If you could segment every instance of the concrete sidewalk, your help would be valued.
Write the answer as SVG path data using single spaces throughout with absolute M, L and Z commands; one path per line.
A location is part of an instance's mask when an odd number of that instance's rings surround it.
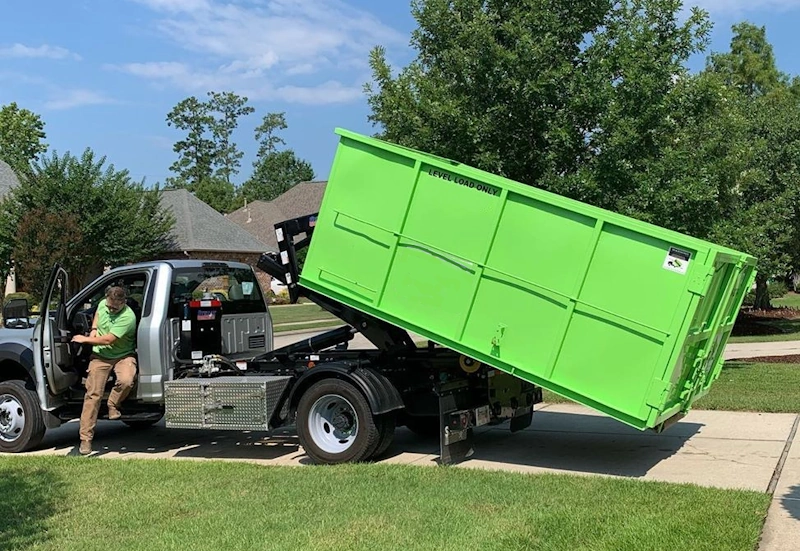
M 725 360 L 754 358 L 758 357 L 781 356 L 800 355 L 800 341 L 783 341 L 781 342 L 749 343 L 730 343 L 726 346 L 724 354 Z

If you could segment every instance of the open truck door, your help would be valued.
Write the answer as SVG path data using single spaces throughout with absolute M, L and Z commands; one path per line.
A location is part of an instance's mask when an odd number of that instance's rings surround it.
M 44 373 L 50 393 L 56 395 L 65 391 L 78 380 L 78 375 L 73 369 L 72 352 L 70 348 L 70 342 L 71 336 L 67 326 L 66 305 L 68 282 L 68 273 L 59 265 L 55 265 L 51 274 L 43 298 L 39 320 L 34 330 L 34 361 L 36 369 Z

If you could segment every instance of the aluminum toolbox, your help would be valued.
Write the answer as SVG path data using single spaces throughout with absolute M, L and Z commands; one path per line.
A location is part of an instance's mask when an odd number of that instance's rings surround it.
M 687 411 L 717 377 L 723 362 L 722 353 L 744 297 L 755 277 L 755 257 L 531 187 L 455 162 L 339 129 L 340 140 L 299 282 L 306 287 L 607 414 L 640 429 L 655 428 Z
M 231 376 L 215 378 L 188 378 L 165 382 L 165 414 L 166 426 L 172 428 L 219 429 L 269 431 L 269 423 L 276 408 L 287 387 L 290 377 L 269 376 L 257 377 L 250 376 L 246 377 Z

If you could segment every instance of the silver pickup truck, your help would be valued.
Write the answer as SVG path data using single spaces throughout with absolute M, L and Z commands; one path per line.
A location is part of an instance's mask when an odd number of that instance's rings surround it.
M 246 264 L 183 260 L 143 263 L 110 270 L 67 300 L 68 274 L 57 266 L 51 276 L 40 316 L 32 319 L 25 301 L 10 301 L 4 309 L 4 326 L 0 331 L 0 451 L 15 452 L 36 447 L 46 430 L 80 416 L 84 393 L 83 383 L 91 351 L 89 346 L 71 343 L 72 335 L 89 333 L 95 309 L 110 285 L 123 286 L 128 294 L 128 305 L 137 316 L 137 340 L 138 372 L 134 389 L 124 404 L 123 423 L 139 427 L 154 424 L 164 416 L 165 394 L 164 382 L 174 378 L 176 368 L 193 364 L 192 357 L 204 351 L 190 349 L 191 331 L 186 313 L 192 300 L 207 297 L 219 303 L 221 312 L 218 333 L 208 339 L 216 341 L 210 350 L 234 361 L 264 353 L 272 349 L 272 326 L 268 309 L 252 268 Z

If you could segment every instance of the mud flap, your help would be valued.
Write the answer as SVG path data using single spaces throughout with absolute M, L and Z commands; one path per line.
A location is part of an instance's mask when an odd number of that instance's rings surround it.
M 467 419 L 467 413 L 459 408 L 457 402 L 457 394 L 447 394 L 439 396 L 440 422 L 440 464 L 455 464 L 463 461 L 474 453 L 473 444 L 473 431 Z
M 523 408 L 518 408 L 514 416 L 510 421 L 510 431 L 513 433 L 524 429 L 531 425 L 533 413 L 533 405 Z

